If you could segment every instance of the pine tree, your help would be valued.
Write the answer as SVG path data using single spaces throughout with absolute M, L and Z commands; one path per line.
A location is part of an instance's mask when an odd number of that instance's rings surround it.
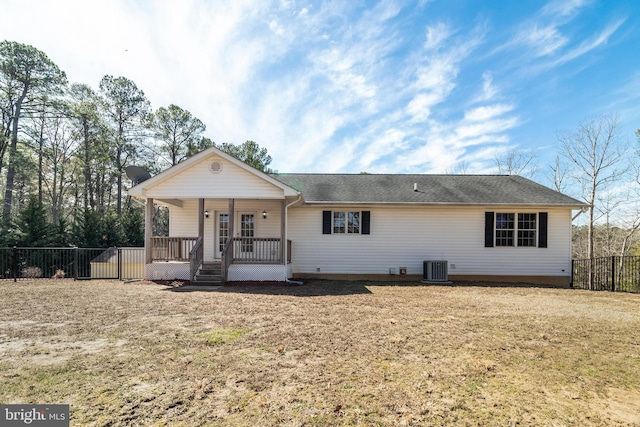
M 73 239 L 76 246 L 87 248 L 99 248 L 103 247 L 101 242 L 103 233 L 102 232 L 102 219 L 100 214 L 87 207 L 86 209 L 79 209 L 75 216 L 74 224 L 72 228 Z
M 54 227 L 48 222 L 46 210 L 40 201 L 34 196 L 29 198 L 25 207 L 18 215 L 13 230 L 9 243 L 16 246 L 31 247 L 47 247 L 54 241 L 55 233 Z
M 124 239 L 119 246 L 144 247 L 144 211 L 141 207 L 132 206 L 127 206 L 121 220 L 124 235 Z

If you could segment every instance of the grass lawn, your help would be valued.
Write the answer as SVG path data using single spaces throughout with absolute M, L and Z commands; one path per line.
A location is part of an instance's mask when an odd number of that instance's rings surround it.
M 560 426 L 640 426 L 640 295 L 546 288 L 459 286 L 413 286 L 367 282 L 310 282 L 302 286 L 241 286 L 189 292 L 173 286 L 144 282 L 44 280 L 28 282 L 0 282 L 0 403 L 70 403 L 72 425 L 270 426 L 513 425 Z

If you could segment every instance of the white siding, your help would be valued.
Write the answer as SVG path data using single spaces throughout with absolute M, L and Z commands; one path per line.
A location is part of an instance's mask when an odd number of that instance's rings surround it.
M 218 198 L 255 199 L 284 198 L 283 190 L 251 173 L 217 156 L 212 156 L 204 159 L 167 180 L 161 182 L 146 189 L 145 196 L 160 199 L 165 198 L 169 199 L 174 198 Z M 218 173 L 213 173 L 208 169 L 213 160 L 222 163 L 222 170 Z
M 255 213 L 255 237 L 280 238 L 281 214 L 281 200 L 234 200 L 234 212 Z M 198 199 L 185 199 L 182 207 L 170 206 L 170 212 L 169 235 L 177 237 L 196 237 L 198 233 Z M 209 211 L 209 218 L 205 218 L 204 235 L 204 255 L 206 261 L 214 258 L 214 229 L 216 225 L 215 219 L 219 213 L 227 213 L 229 204 L 228 200 L 215 199 L 217 200 L 205 200 L 205 210 Z M 267 217 L 265 220 L 262 215 L 263 210 L 267 212 Z M 237 223 L 234 229 L 239 230 Z
M 570 209 L 553 209 L 519 210 L 515 208 L 476 207 L 362 208 L 371 211 L 371 235 L 322 235 L 322 211 L 330 208 L 301 207 L 289 211 L 289 239 L 293 241 L 292 260 L 294 273 L 349 274 L 388 274 L 390 268 L 407 267 L 408 275 L 422 275 L 424 260 L 448 260 L 450 275 L 570 276 L 571 214 Z M 548 212 L 548 248 L 500 247 L 484 248 L 484 223 L 486 211 L 507 212 Z M 353 207 L 335 207 L 330 210 L 361 210 Z

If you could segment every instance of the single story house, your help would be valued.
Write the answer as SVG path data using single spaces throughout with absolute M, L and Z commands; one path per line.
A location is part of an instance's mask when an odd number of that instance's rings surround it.
M 346 279 L 490 281 L 539 283 L 565 286 L 569 284 L 571 272 L 571 231 L 573 211 L 586 208 L 582 202 L 519 176 L 491 175 L 355 174 L 266 174 L 213 147 L 204 151 L 131 188 L 128 194 L 146 203 L 145 278 L 172 276 L 198 283 L 237 281 L 280 281 L 303 278 L 337 278 Z M 152 236 L 153 204 L 168 206 L 170 214 L 168 237 Z

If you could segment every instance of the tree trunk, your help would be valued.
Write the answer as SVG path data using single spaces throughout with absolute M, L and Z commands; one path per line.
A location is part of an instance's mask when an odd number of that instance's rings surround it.
M 89 151 L 90 147 L 89 139 L 88 124 L 87 115 L 83 113 L 82 118 L 82 122 L 84 142 L 85 149 L 84 152 L 84 181 L 85 179 L 84 188 L 84 209 L 86 210 L 89 205 L 89 190 L 91 183 L 91 177 L 89 163 L 90 159 L 90 155 Z
M 38 144 L 39 149 L 38 156 L 38 200 L 41 205 L 43 201 L 43 160 L 44 130 L 44 113 L 41 121 L 40 128 Z
M 11 120 L 12 114 L 8 111 L 3 109 L 2 116 L 3 114 L 2 121 L 3 119 L 2 126 L 3 131 L 0 137 L 0 172 L 2 171 L 4 164 L 4 160 L 7 149 L 9 147 L 11 138 L 12 118 Z
M 28 92 L 29 86 L 25 85 L 20 96 L 16 102 L 14 115 L 12 123 L 11 142 L 9 150 L 9 158 L 5 190 L 5 198 L 3 208 L 3 217 L 4 221 L 10 221 L 13 198 L 14 181 L 16 172 L 15 160 L 16 161 L 18 137 L 19 121 L 23 102 Z

